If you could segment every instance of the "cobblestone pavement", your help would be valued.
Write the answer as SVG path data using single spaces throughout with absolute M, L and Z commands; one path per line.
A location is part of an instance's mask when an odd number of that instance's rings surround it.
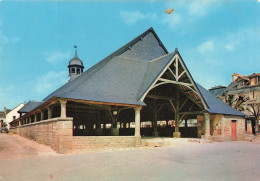
M 112 181 L 117 180 L 132 181 L 147 180 L 151 181 L 160 180 L 166 181 L 179 180 L 200 180 L 204 181 L 213 180 L 236 180 L 243 181 L 260 180 L 260 156 L 259 152 L 260 148 L 260 144 L 252 142 L 237 142 L 189 143 L 172 145 L 168 147 L 157 147 L 145 149 L 136 149 L 120 151 L 116 151 L 83 153 L 62 155 L 56 154 L 49 150 L 44 150 L 45 146 L 37 144 L 32 141 L 24 140 L 17 136 L 0 135 L 0 143 L 3 144 L 3 140 L 7 140 L 10 147 L 28 142 L 32 142 L 26 145 L 5 149 L 0 149 L 1 158 L 5 155 L 9 155 L 16 154 L 16 156 L 10 156 L 9 159 L 0 159 L 0 180 L 3 181 L 23 181 L 60 180 L 70 181 L 79 180 L 110 180 Z M 8 150 L 11 152 L 7 154 L 3 153 Z M 45 152 L 44 156 L 38 154 Z M 25 157 L 21 156 L 23 152 Z M 20 150 L 21 154 L 17 154 Z

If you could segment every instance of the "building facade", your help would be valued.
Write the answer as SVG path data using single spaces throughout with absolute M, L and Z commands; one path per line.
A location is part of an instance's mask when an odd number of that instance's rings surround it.
M 20 114 L 18 112 L 24 105 L 25 104 L 21 103 L 18 105 L 13 109 L 9 112 L 7 113 L 6 118 L 6 122 L 8 129 L 10 128 L 10 124 L 9 123 L 16 119 L 20 117 Z
M 0 129 L 5 126 L 7 125 L 6 120 L 6 116 L 10 110 L 5 107 L 4 106 L 4 111 L 0 111 Z
M 232 81 L 225 90 L 224 94 L 226 103 L 227 103 L 236 109 L 239 110 L 247 115 L 246 118 L 246 124 L 247 132 L 255 134 L 259 129 L 259 120 L 260 92 L 260 73 L 254 73 L 250 75 L 242 75 L 235 73 L 234 73 L 232 77 Z

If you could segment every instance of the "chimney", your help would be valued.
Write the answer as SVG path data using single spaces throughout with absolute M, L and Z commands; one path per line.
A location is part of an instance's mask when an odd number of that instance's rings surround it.
M 238 78 L 239 74 L 235 73 L 232 75 L 232 82 L 233 82 Z
M 6 117 L 7 113 L 7 109 L 8 108 L 4 107 L 4 114 Z

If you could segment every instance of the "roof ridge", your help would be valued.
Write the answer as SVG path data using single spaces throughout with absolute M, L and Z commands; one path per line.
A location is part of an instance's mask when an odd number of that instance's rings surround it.
M 159 59 L 163 58 L 164 57 L 172 54 L 176 52 L 174 50 L 173 52 L 163 55 L 149 61 L 149 62 L 153 62 L 158 60 Z

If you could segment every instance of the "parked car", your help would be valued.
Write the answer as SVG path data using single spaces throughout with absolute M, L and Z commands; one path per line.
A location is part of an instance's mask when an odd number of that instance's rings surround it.
M 2 127 L 4 128 L 1 128 L 0 132 L 3 133 L 8 133 L 9 132 L 7 127 Z

